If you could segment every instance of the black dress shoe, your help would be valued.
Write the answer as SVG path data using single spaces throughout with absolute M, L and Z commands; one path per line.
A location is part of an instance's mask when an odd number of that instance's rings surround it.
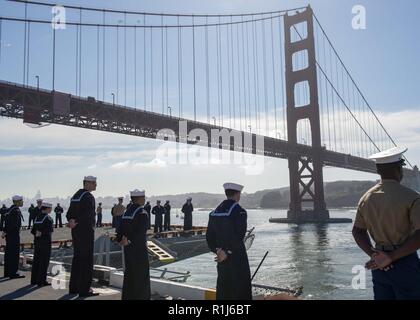
M 79 294 L 79 297 L 84 297 L 82 298 L 88 297 L 99 296 L 99 293 L 93 292 L 89 292 L 86 294 Z
M 25 278 L 25 275 L 15 274 L 17 275 L 10 276 L 10 279 L 14 279 Z

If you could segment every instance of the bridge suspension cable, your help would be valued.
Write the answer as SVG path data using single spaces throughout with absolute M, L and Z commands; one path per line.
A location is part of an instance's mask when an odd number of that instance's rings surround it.
M 2 48 L 3 44 L 2 35 L 2 21 L 3 21 L 0 17 L 0 72 L 1 70 L 2 54 Z
M 329 78 L 328 76 L 324 69 L 320 66 L 319 62 L 317 60 L 317 65 L 319 69 L 325 77 L 328 82 L 333 90 L 336 94 L 337 98 L 342 102 L 348 111 L 352 116 L 361 129 L 366 135 L 378 151 L 380 151 L 380 149 L 376 144 L 372 137 L 368 134 L 364 128 L 356 117 L 352 112 L 346 102 L 343 98 L 339 91 L 333 83 L 332 81 L 333 77 L 333 74 L 331 73 Z M 340 132 L 341 128 L 339 125 L 339 130 Z M 335 76 L 338 78 L 338 75 Z M 335 118 L 335 116 L 332 117 Z M 331 63 L 331 58 L 330 61 Z M 335 112 L 334 110 L 333 113 Z
M 325 78 L 325 85 L 330 86 L 332 99 L 337 98 L 336 102 L 332 101 L 333 118 L 335 118 L 335 109 L 338 105 L 338 112 L 337 116 L 340 120 L 337 122 L 342 125 L 338 127 L 338 132 L 334 129 L 333 134 L 338 136 L 342 151 L 345 150 L 351 154 L 367 157 L 369 154 L 397 145 L 386 129 L 381 121 L 368 102 L 335 48 L 315 14 L 313 14 L 316 24 L 317 31 L 317 43 L 320 34 L 322 37 L 324 55 L 317 48 L 317 57 L 321 57 L 325 63 L 322 67 L 322 60 L 317 59 L 317 66 L 321 73 Z M 325 56 L 325 43 L 329 44 L 328 45 L 330 65 L 328 66 L 327 60 Z M 320 100 L 324 99 L 324 92 L 320 91 Z M 340 112 L 341 106 L 345 108 L 346 112 Z M 360 141 L 359 145 L 348 141 Z M 326 106 L 329 107 L 328 98 L 328 94 L 326 94 L 327 101 Z M 352 125 L 350 123 L 355 123 L 359 129 Z M 330 135 L 330 129 L 328 124 L 327 129 Z M 335 67 L 331 64 L 334 59 Z M 335 68 L 335 77 L 332 75 Z M 338 138 L 334 137 L 335 144 Z M 410 162 L 406 159 L 409 165 L 412 166 Z M 323 81 L 319 81 L 322 87 Z M 333 121 L 334 127 L 337 121 Z M 375 149 L 372 149 L 367 142 Z
M 165 16 L 172 17 L 236 17 L 248 16 L 261 15 L 269 15 L 274 14 L 291 12 L 304 9 L 307 7 L 298 7 L 290 9 L 265 12 L 253 13 L 226 14 L 186 14 L 164 13 L 157 13 L 140 11 L 120 10 L 99 8 L 89 7 L 76 6 L 72 5 L 61 5 L 68 9 L 72 9 L 79 10 L 100 12 L 115 13 L 135 15 Z M 6 0 L 12 2 L 42 6 L 46 6 L 51 7 L 58 5 L 53 3 L 48 3 L 39 1 L 13 0 Z
M 24 49 L 23 60 L 24 58 L 23 65 L 23 79 L 22 83 L 25 84 L 26 84 L 26 78 L 27 60 L 27 26 L 28 22 L 26 21 L 25 21 L 24 26 Z M 27 19 L 27 4 L 25 4 L 24 11 L 25 16 L 25 20 Z
M 343 62 L 340 56 L 335 48 L 332 43 L 330 39 L 323 28 L 315 14 L 314 13 L 314 17 L 320 28 L 322 32 L 326 38 L 341 64 L 351 81 L 362 98 L 367 105 L 369 109 L 374 116 L 381 127 L 386 134 L 388 138 L 392 141 L 395 146 L 397 145 L 386 129 L 381 122 L 361 91 L 359 87 Z
M 165 91 L 169 92 L 169 77 L 171 70 L 171 62 L 166 63 L 166 52 L 172 44 L 166 44 L 165 38 L 173 33 L 169 29 L 176 28 L 178 35 L 178 61 L 174 63 L 178 68 L 178 116 L 184 116 L 184 104 L 189 112 L 193 109 L 193 119 L 197 120 L 201 116 L 199 108 L 202 95 L 206 113 L 206 121 L 210 122 L 213 118 L 217 118 L 220 125 L 241 130 L 262 133 L 276 137 L 286 137 L 286 126 L 284 101 L 278 106 L 276 90 L 284 96 L 283 80 L 277 82 L 271 87 L 268 80 L 268 69 L 273 70 L 273 76 L 283 77 L 283 72 L 274 71 L 283 68 L 282 59 L 269 59 L 269 42 L 282 36 L 282 20 L 285 10 L 268 14 L 241 16 L 237 19 L 232 15 L 212 17 L 211 15 L 186 17 L 176 15 L 176 24 L 160 16 L 160 25 L 155 24 L 147 14 L 143 15 L 143 23 L 128 21 L 127 13 L 122 12 L 124 19 L 114 23 L 108 18 L 108 11 L 100 11 L 99 21 L 92 23 L 88 22 L 81 7 L 77 7 L 79 17 L 77 21 L 66 22 L 67 29 L 75 28 L 76 36 L 75 74 L 76 84 L 76 95 L 82 95 L 89 86 L 91 76 L 89 68 L 96 74 L 96 93 L 91 95 L 99 98 L 98 92 L 100 73 L 102 71 L 102 100 L 110 99 L 114 87 L 116 104 L 121 102 L 121 79 L 124 83 L 124 104 L 137 106 L 138 90 L 131 90 L 134 99 L 128 97 L 129 93 L 128 84 L 129 74 L 134 73 L 134 88 L 143 85 L 144 102 L 142 107 L 155 111 L 155 85 L 161 94 L 157 101 L 160 105 L 162 114 L 171 103 L 171 99 Z M 128 34 L 133 29 L 136 35 L 136 28 L 143 28 L 143 83 L 137 83 L 137 67 L 137 37 L 134 35 L 134 49 L 132 43 L 128 44 Z M 48 20 L 15 18 L 5 17 L 9 23 L 51 24 Z M 283 133 L 278 133 L 278 108 L 284 110 L 283 119 Z M 90 65 L 90 53 L 95 43 L 96 55 L 94 64 Z M 99 47 L 98 32 L 102 27 L 102 56 Z M 279 43 L 276 55 L 283 55 L 283 47 Z M 94 28 L 96 37 L 90 42 L 90 30 Z M 113 59 L 112 68 L 116 68 L 116 71 L 106 67 Z M 134 52 L 134 56 L 129 58 L 129 46 Z M 213 90 L 218 92 L 218 97 L 213 100 Z M 57 30 L 57 36 L 61 39 L 63 32 Z M 128 68 L 129 62 L 134 64 L 133 71 Z M 191 40 L 185 36 L 188 32 L 192 33 Z M 114 53 L 107 50 L 110 46 L 114 47 Z M 215 79 L 218 87 L 210 85 Z M 98 68 L 102 57 L 102 70 Z M 192 96 L 192 108 L 190 109 L 190 96 Z M 215 110 L 211 107 L 214 103 L 218 106 Z M 153 31 L 160 27 L 159 34 Z M 276 28 L 271 26 L 277 20 Z M 190 55 L 188 45 L 192 44 Z M 193 69 L 190 77 L 190 65 Z M 157 70 L 161 71 L 159 75 L 155 74 Z M 120 31 L 124 32 L 122 40 Z M 274 109 L 274 120 L 271 114 Z M 217 68 L 210 67 L 214 63 Z M 192 24 L 185 20 L 189 18 Z M 273 44 L 271 55 L 275 48 Z
M 135 28 L 150 28 L 154 29 L 169 28 L 176 28 L 174 29 L 182 28 L 195 29 L 200 28 L 220 26 L 228 26 L 248 23 L 253 22 L 258 22 L 271 20 L 277 18 L 283 17 L 286 14 L 284 13 L 273 16 L 270 16 L 262 18 L 257 18 L 245 20 L 232 21 L 216 23 L 185 24 L 179 25 L 175 24 L 159 25 L 152 25 L 130 24 L 123 25 L 116 23 L 94 23 L 84 22 L 66 21 L 66 25 L 71 26 L 97 27 L 114 28 L 128 28 L 126 29 Z M 7 21 L 11 21 L 27 23 L 29 22 L 33 23 L 42 24 L 46 24 L 51 25 L 51 21 L 43 19 L 23 18 L 1 16 L 0 18 Z
M 197 119 L 197 115 L 196 92 L 196 60 L 195 41 L 195 34 L 194 15 L 192 18 L 192 46 L 193 66 L 193 96 L 194 116 L 194 121 L 198 120 Z
M 55 90 L 89 96 L 106 101 L 115 96 L 116 102 L 154 112 L 172 116 L 172 111 L 180 117 L 238 130 L 261 134 L 274 138 L 287 139 L 286 96 L 284 74 L 284 15 L 304 8 L 259 13 L 222 15 L 195 15 L 163 14 L 69 6 L 64 7 L 75 11 L 75 20 L 66 22 L 67 32 L 52 27 L 52 70 L 37 70 L 38 57 L 31 53 L 50 47 L 50 42 L 36 43 L 29 40 L 32 34 L 39 35 L 44 25 L 51 25 L 51 21 L 38 19 L 33 12 L 25 9 L 25 17 L 0 17 L 0 42 L 9 35 L 3 31 L 6 23 L 24 25 L 23 40 L 23 70 L 19 68 L 18 83 L 23 71 L 23 84 L 30 85 L 33 73 L 40 73 Z M 318 93 L 322 141 L 329 150 L 364 157 L 373 152 L 395 144 L 355 83 L 315 15 L 316 51 L 318 74 Z M 309 121 L 302 121 L 298 126 L 298 144 L 311 145 L 312 135 Z M 309 85 L 296 86 L 295 100 L 303 106 L 309 99 Z M 308 57 L 300 53 L 293 58 L 294 68 L 304 69 L 308 62 Z M 302 25 L 294 28 L 297 37 L 302 38 L 306 28 Z M 20 57 L 22 46 L 14 46 L 6 51 L 8 57 L 13 49 Z M 40 5 L 37 1 L 12 1 L 23 3 L 25 7 Z M 0 47 L 0 59 L 3 77 L 5 51 Z M 15 76 L 6 65 L 8 79 L 13 80 Z M 62 58 L 72 63 L 62 64 Z M 86 15 L 87 10 L 98 14 Z M 43 6 L 53 6 L 44 2 Z M 69 88 L 68 79 L 72 82 Z M 73 78 L 76 85 L 73 89 Z
M 102 48 L 103 52 L 102 71 L 102 100 L 105 101 L 105 95 L 106 87 L 105 89 L 106 77 L 106 67 L 105 69 L 106 63 L 105 64 L 106 58 L 106 30 L 107 29 L 103 28 L 102 35 Z M 107 13 L 103 12 L 102 17 L 103 24 L 105 24 L 106 18 L 106 14 Z

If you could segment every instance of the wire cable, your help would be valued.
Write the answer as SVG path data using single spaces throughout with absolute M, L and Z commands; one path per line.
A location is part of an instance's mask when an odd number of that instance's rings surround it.
M 210 123 L 210 89 L 209 84 L 210 86 L 209 71 L 209 42 L 208 27 L 206 27 L 205 30 L 205 56 L 206 70 L 205 68 L 206 76 L 206 96 L 207 116 L 207 123 Z M 206 18 L 206 24 L 207 22 L 207 16 Z
M 394 140 L 390 135 L 389 133 L 383 125 L 361 91 L 354 79 L 345 65 L 337 51 L 333 45 L 330 39 L 323 28 L 315 14 L 313 14 L 313 16 L 318 24 L 320 28 L 330 45 L 334 51 L 343 67 L 350 78 L 353 84 L 356 88 L 362 99 L 365 103 L 367 107 L 386 134 L 386 135 L 390 140 L 394 146 L 398 146 L 397 145 Z M 404 157 L 409 165 L 413 167 L 406 157 Z
M 162 114 L 166 113 L 165 112 L 165 99 L 164 78 L 165 80 L 164 71 L 164 29 L 161 29 L 161 94 Z M 163 25 L 163 16 L 161 16 L 161 22 Z
M 275 70 L 276 70 L 275 66 L 274 47 L 274 37 L 273 20 L 271 20 L 271 50 L 272 70 L 273 88 L 273 92 L 274 112 L 274 118 L 275 138 L 277 138 L 278 131 L 277 124 L 277 96 L 276 92 L 277 87 L 276 82 L 276 74 Z
M 120 13 L 138 15 L 164 16 L 170 16 L 177 17 L 175 16 L 186 17 L 216 17 L 237 16 L 241 17 L 242 16 L 262 15 L 266 15 L 291 12 L 305 9 L 308 7 L 299 7 L 291 9 L 266 12 L 254 13 L 232 14 L 183 14 L 163 13 L 141 12 L 137 11 L 121 10 L 117 10 L 98 8 L 67 5 L 62 6 L 68 9 L 80 9 L 86 11 L 103 11 L 111 13 Z M 47 3 L 39 1 L 12 0 L 11 0 L 6 1 L 13 2 L 22 3 L 43 6 L 49 6 L 51 7 L 57 5 L 52 3 Z
M 102 71 L 102 100 L 105 101 L 105 77 L 106 69 L 105 71 L 106 59 L 106 48 L 105 41 L 106 37 L 105 32 L 106 28 L 102 28 L 102 40 L 103 52 Z M 103 21 L 103 24 L 105 24 L 106 18 L 105 14 L 106 14 L 104 10 L 103 13 L 102 17 Z
M 193 93 L 194 113 L 194 121 L 198 120 L 197 119 L 197 113 L 196 106 L 197 108 L 196 101 L 196 62 L 195 43 L 195 36 L 194 17 L 192 17 L 193 28 L 192 29 L 192 35 L 193 43 L 192 47 L 193 63 Z
M 3 21 L 0 17 L 0 72 L 1 70 L 2 54 L 2 45 L 3 47 L 2 33 L 3 29 L 2 31 L 2 21 Z
M 75 25 L 79 25 L 87 27 L 97 27 L 97 26 L 109 28 L 113 28 L 117 27 L 124 28 L 150 28 L 154 29 L 169 28 L 190 28 L 188 29 L 196 28 L 213 27 L 219 25 L 224 26 L 240 24 L 251 22 L 255 22 L 273 19 L 277 17 L 285 16 L 281 13 L 280 15 L 261 18 L 250 20 L 239 21 L 218 23 L 202 24 L 197 24 L 173 25 L 146 25 L 128 24 L 124 26 L 117 24 L 108 24 L 81 22 L 77 22 L 67 21 L 66 24 L 70 26 Z M 0 16 L 0 18 L 8 21 L 23 22 L 30 22 L 40 24 L 51 24 L 51 21 L 47 20 L 37 19 L 27 19 L 21 18 Z

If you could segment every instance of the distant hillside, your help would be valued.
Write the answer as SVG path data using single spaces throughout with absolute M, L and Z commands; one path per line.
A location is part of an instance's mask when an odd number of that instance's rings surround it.
M 356 207 L 360 198 L 367 190 L 373 186 L 376 182 L 372 181 L 337 181 L 335 182 L 325 183 L 325 196 L 328 209 L 329 208 Z M 260 202 L 261 208 L 288 208 L 289 204 L 289 188 L 285 188 L 283 189 L 270 191 L 264 194 Z
M 338 181 L 325 184 L 325 190 L 326 200 L 328 208 L 352 207 L 356 206 L 362 194 L 376 183 L 372 181 Z M 253 193 L 244 193 L 241 198 L 241 205 L 246 208 L 288 208 L 289 204 L 289 187 L 263 190 Z M 193 203 L 196 208 L 214 208 L 225 198 L 224 194 L 215 194 L 200 192 L 195 193 L 189 193 L 174 195 L 166 195 L 154 196 L 147 198 L 154 205 L 159 198 L 162 202 L 169 200 L 173 208 L 178 208 L 182 206 L 188 196 L 193 197 Z M 96 197 L 96 203 L 102 202 L 105 209 L 111 208 L 113 204 L 117 202 L 117 197 L 106 196 L 108 197 Z M 44 198 L 44 200 L 54 204 L 59 203 L 67 209 L 71 197 L 63 198 L 54 197 L 56 198 Z M 25 199 L 25 208 L 31 203 L 35 203 L 35 199 Z M 10 198 L 0 202 L 10 205 Z M 129 202 L 129 198 L 126 194 L 124 201 L 125 204 Z

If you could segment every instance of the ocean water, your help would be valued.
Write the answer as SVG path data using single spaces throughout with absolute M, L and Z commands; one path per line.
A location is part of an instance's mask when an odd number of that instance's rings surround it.
M 256 236 L 252 246 L 248 252 L 252 275 L 267 250 L 269 253 L 254 279 L 254 283 L 283 287 L 296 287 L 303 286 L 303 298 L 308 299 L 373 299 L 371 276 L 370 271 L 365 271 L 361 274 L 352 274 L 354 266 L 364 266 L 368 258 L 356 245 L 351 234 L 352 224 L 331 224 L 323 226 L 311 225 L 304 225 L 300 226 L 284 224 L 269 223 L 269 217 L 286 217 L 286 210 L 248 210 L 248 228 L 255 227 L 254 232 Z M 212 252 L 193 258 L 168 265 L 169 270 L 185 272 L 189 270 L 192 274 L 187 283 L 207 287 L 215 287 L 217 274 Z M 354 220 L 356 210 L 330 210 L 331 217 L 350 218 Z M 194 225 L 207 225 L 208 211 L 196 211 L 194 217 Z M 357 275 L 364 280 L 365 286 L 359 284 L 360 289 L 354 289 L 352 285 L 353 278 Z M 173 219 L 176 224 L 177 219 Z
M 351 234 L 352 224 L 306 225 L 299 226 L 284 224 L 269 223 L 269 217 L 286 217 L 286 210 L 248 210 L 248 228 L 254 227 L 255 239 L 248 253 L 252 275 L 267 250 L 269 254 L 254 279 L 254 283 L 283 287 L 298 287 L 303 286 L 303 299 L 373 299 L 371 276 L 370 271 L 362 271 L 366 274 L 352 274 L 354 266 L 362 266 L 369 259 L 356 245 Z M 183 272 L 189 271 L 191 275 L 188 279 L 187 283 L 213 289 L 216 285 L 217 272 L 213 253 L 208 253 L 185 260 L 170 264 L 166 266 L 169 270 Z M 208 210 L 195 210 L 193 214 L 193 226 L 206 226 L 208 219 Z M 330 210 L 331 217 L 350 218 L 354 220 L 356 210 Z M 171 224 L 183 224 L 183 220 L 177 216 L 181 209 L 172 209 Z M 354 289 L 352 285 L 353 278 L 357 275 L 365 282 L 365 288 Z M 110 210 L 104 210 L 103 222 L 111 222 Z M 26 211 L 22 210 L 26 220 L 27 216 Z

